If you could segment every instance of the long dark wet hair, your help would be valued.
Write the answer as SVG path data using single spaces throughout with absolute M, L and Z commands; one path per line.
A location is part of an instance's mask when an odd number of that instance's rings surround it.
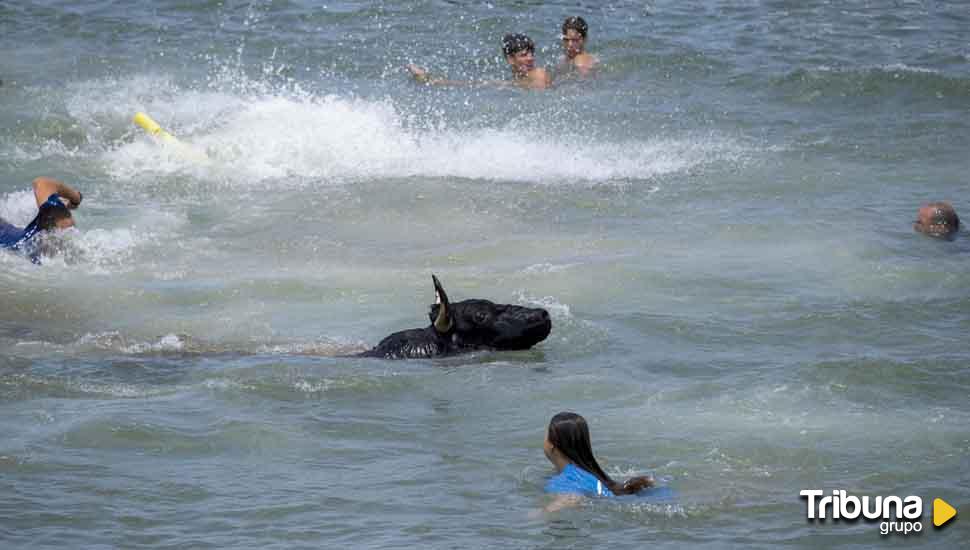
M 56 228 L 56 223 L 63 219 L 67 219 L 72 217 L 70 210 L 65 206 L 59 204 L 53 205 L 45 203 L 40 209 L 36 219 L 38 229 L 42 231 L 47 231 Z
M 570 412 L 560 412 L 551 419 L 548 429 L 548 439 L 551 444 L 577 466 L 593 474 L 611 490 L 616 495 L 635 493 L 654 484 L 653 478 L 647 476 L 643 476 L 631 478 L 622 483 L 618 483 L 605 473 L 597 462 L 592 452 L 588 426 L 585 420 L 581 415 Z

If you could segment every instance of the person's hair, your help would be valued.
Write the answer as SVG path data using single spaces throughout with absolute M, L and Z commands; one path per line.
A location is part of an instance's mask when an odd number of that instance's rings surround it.
M 592 452 L 588 426 L 585 420 L 581 415 L 570 412 L 561 412 L 552 417 L 548 429 L 548 441 L 573 463 L 577 466 L 593 474 L 611 490 L 615 495 L 632 494 L 653 485 L 653 480 L 646 476 L 631 478 L 622 483 L 618 483 L 605 473 L 597 462 Z
M 531 38 L 523 34 L 517 33 L 505 34 L 502 41 L 503 45 L 503 52 L 505 57 L 510 57 L 521 51 L 526 51 L 535 52 L 535 45 Z
M 954 238 L 959 231 L 960 223 L 959 218 L 951 205 L 946 202 L 932 202 L 924 205 L 920 208 L 916 222 L 914 224 L 914 229 L 929 236 L 943 238 L 949 240 Z
M 568 30 L 572 29 L 579 33 L 584 40 L 587 36 L 588 26 L 585 20 L 581 17 L 577 16 L 567 17 L 562 25 L 562 35 L 565 36 Z
M 933 214 L 930 222 L 934 225 L 944 225 L 952 228 L 953 232 L 959 230 L 960 221 L 955 211 L 948 203 L 942 202 L 938 202 L 929 204 L 933 209 Z
M 54 229 L 58 221 L 71 218 L 71 212 L 65 205 L 54 205 L 46 204 L 41 207 L 36 219 L 38 229 L 44 231 Z

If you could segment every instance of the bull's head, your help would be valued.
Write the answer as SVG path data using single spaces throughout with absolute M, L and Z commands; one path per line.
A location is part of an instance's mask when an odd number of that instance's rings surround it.
M 455 345 L 462 348 L 491 348 L 501 350 L 520 350 L 527 349 L 544 340 L 551 332 L 551 322 L 548 312 L 543 309 L 504 304 L 496 304 L 490 301 L 481 299 L 471 299 L 451 304 L 440 282 L 433 274 L 433 281 L 437 302 L 431 306 L 429 314 L 433 328 L 442 338 L 447 338 Z

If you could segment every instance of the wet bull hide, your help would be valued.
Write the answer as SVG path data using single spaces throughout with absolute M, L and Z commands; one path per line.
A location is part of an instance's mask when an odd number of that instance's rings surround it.
M 473 299 L 450 303 L 444 290 L 436 276 L 432 275 L 437 302 L 432 305 L 429 314 L 431 325 L 425 328 L 405 330 L 388 335 L 375 347 L 359 356 L 390 359 L 431 358 L 482 350 L 521 350 L 528 349 L 546 338 L 551 330 L 551 322 L 548 312 L 543 309 L 495 303 L 481 299 Z

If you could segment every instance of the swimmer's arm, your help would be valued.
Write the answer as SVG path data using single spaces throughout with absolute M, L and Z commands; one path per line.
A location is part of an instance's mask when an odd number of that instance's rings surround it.
M 567 508 L 577 507 L 581 504 L 583 496 L 576 494 L 558 494 L 553 501 L 544 507 L 543 510 L 546 513 L 555 513 Z
M 492 80 L 480 81 L 465 81 L 444 79 L 431 77 L 425 69 L 412 64 L 409 64 L 407 68 L 416 82 L 427 85 L 434 86 L 476 87 L 479 86 L 489 86 L 504 87 L 509 85 L 509 82 Z
M 456 86 L 471 85 L 474 84 L 470 82 L 450 80 L 438 78 L 434 78 L 429 75 L 426 69 L 413 64 L 410 64 L 406 67 L 415 81 L 421 84 L 439 86 Z
M 36 202 L 39 208 L 51 195 L 55 193 L 68 201 L 67 207 L 72 209 L 78 207 L 82 200 L 82 194 L 72 187 L 56 179 L 45 177 L 38 177 L 33 180 L 32 184 Z

